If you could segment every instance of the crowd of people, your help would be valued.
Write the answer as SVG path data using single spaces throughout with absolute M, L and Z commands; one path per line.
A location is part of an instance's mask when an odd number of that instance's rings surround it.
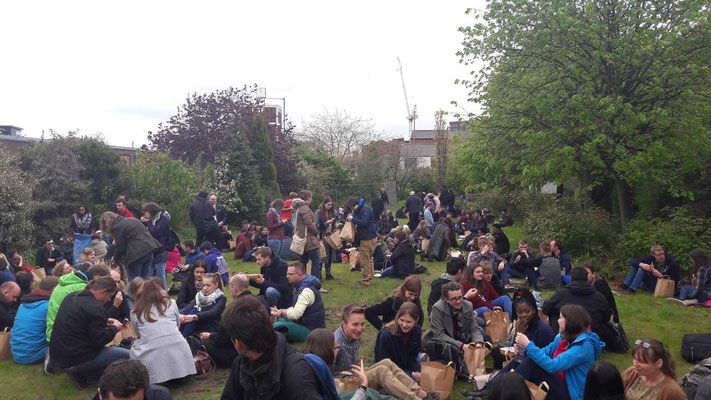
M 411 194 L 397 214 L 409 222 L 401 226 L 388 209 L 388 192 L 382 189 L 369 206 L 363 197 L 350 197 L 339 208 L 329 196 L 315 206 L 312 193 L 305 190 L 271 202 L 264 225 L 244 220 L 235 239 L 227 225 L 227 210 L 206 192 L 200 192 L 188 211 L 196 230 L 196 240 L 179 240 L 171 228 L 171 215 L 154 202 L 145 203 L 138 218 L 128 209 L 123 196 L 116 201 L 116 210 L 104 212 L 96 221 L 84 206 L 71 216 L 70 229 L 57 248 L 51 238 L 37 251 L 36 266 L 26 265 L 21 255 L 11 249 L 0 256 L 0 329 L 11 329 L 12 358 L 20 364 L 41 363 L 48 376 L 62 369 L 80 389 L 99 383 L 97 398 L 170 399 L 170 393 L 163 386 L 203 372 L 195 354 L 204 354 L 218 367 L 231 369 L 222 399 L 335 399 L 347 396 L 335 386 L 342 379 L 356 380 L 359 385 L 349 398 L 366 399 L 374 389 L 400 399 L 439 399 L 437 392 L 423 391 L 421 364 L 426 359 L 454 365 L 458 378 L 471 379 L 465 358 L 470 346 L 490 345 L 495 372 L 481 390 L 463 391 L 469 399 L 530 398 L 527 382 L 548 385 L 548 399 L 686 399 L 676 380 L 673 357 L 659 340 L 637 340 L 632 350 L 633 365 L 621 374 L 610 364 L 596 361 L 603 351 L 625 353 L 629 350 L 612 289 L 589 262 L 574 267 L 561 241 L 555 238 L 538 244 L 539 256 L 522 239 L 513 254 L 503 228 L 515 223 L 504 209 L 497 220 L 488 210 L 458 210 L 453 192 L 443 187 L 438 193 Z M 711 261 L 705 249 L 690 252 L 695 278 L 680 286 L 680 266 L 660 245 L 653 245 L 648 256 L 630 259 L 630 269 L 620 289 L 630 296 L 640 289 L 654 291 L 660 278 L 674 281 L 686 305 L 711 301 Z M 376 276 L 402 280 L 389 297 L 367 307 L 352 303 L 343 308 L 338 329 L 326 330 L 326 300 L 321 280 L 333 280 L 332 266 L 357 256 L 358 286 L 368 287 Z M 424 312 L 417 254 L 423 259 L 446 261 L 446 272 L 432 281 Z M 378 332 L 371 366 L 364 366 L 360 340 L 367 323 Z M 257 263 L 259 274 L 231 273 L 223 251 L 234 251 L 234 258 Z M 505 340 L 494 340 L 487 327 L 494 313 L 509 321 Z M 336 246 L 330 237 L 352 223 L 353 236 Z M 556 289 L 549 299 L 541 302 L 539 289 Z M 89 244 L 83 248 L 65 246 L 80 239 Z M 507 359 L 503 350 L 515 352 L 515 358 Z M 290 344 L 304 342 L 300 353 Z

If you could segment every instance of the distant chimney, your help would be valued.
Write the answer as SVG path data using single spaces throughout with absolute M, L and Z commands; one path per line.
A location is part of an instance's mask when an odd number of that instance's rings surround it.
M 15 136 L 21 136 L 22 132 L 22 128 L 10 125 L 0 125 L 0 134 L 4 135 Z

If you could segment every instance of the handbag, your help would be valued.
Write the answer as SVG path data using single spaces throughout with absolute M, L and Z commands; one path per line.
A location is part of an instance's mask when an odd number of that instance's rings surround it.
M 508 325 L 511 321 L 508 313 L 502 310 L 498 307 L 494 307 L 494 311 L 488 312 L 483 313 L 483 318 L 486 323 L 493 322 L 500 322 Z
M 204 345 L 200 351 L 199 349 L 193 357 L 194 362 L 196 371 L 196 375 L 195 379 L 200 380 L 204 379 L 217 368 L 215 362 L 209 354 L 205 350 Z
M 614 333 L 616 341 L 618 346 L 614 346 L 611 350 L 616 353 L 621 354 L 626 354 L 629 348 L 629 342 L 621 323 L 610 320 L 608 321 L 608 325 Z
M 307 240 L 307 228 L 308 227 L 304 226 L 304 233 L 303 237 L 299 237 L 299 236 L 295 231 L 293 236 L 292 241 L 290 248 L 291 251 L 299 255 L 303 255 L 305 247 Z M 295 220 L 298 220 L 298 209 L 297 211 Z
M 656 281 L 657 282 L 654 293 L 654 297 L 673 297 L 675 290 L 675 283 L 668 275 L 664 275 Z
M 323 259 L 327 258 L 327 253 L 323 241 L 319 241 L 319 249 L 321 258 Z

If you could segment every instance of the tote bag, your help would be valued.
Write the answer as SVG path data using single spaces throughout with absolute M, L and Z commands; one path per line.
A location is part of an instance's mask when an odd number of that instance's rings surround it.
M 654 297 L 673 297 L 675 290 L 675 283 L 667 274 L 657 280 L 657 282 L 654 293 Z
M 307 228 L 308 227 L 304 226 L 304 230 L 303 237 L 299 237 L 298 233 L 294 232 L 290 249 L 294 253 L 299 255 L 303 255 L 305 247 L 307 240 Z M 298 220 L 298 211 L 297 211 L 295 220 Z

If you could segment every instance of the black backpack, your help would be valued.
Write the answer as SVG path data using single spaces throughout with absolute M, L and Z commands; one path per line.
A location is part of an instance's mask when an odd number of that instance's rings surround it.
M 682 358 L 691 363 L 695 363 L 707 358 L 711 357 L 711 334 L 686 334 L 683 338 L 681 349 Z
M 186 254 L 182 248 L 179 236 L 177 234 L 172 228 L 169 228 L 169 232 L 168 247 L 167 251 L 172 251 L 177 247 L 179 252 L 182 257 Z

